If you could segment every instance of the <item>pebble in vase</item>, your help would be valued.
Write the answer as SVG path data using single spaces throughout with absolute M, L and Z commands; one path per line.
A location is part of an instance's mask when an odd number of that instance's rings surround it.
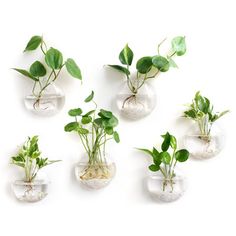
M 126 82 L 117 96 L 117 100 L 116 104 L 121 114 L 125 117 L 129 119 L 134 120 L 140 119 L 146 116 L 152 112 L 156 105 L 156 96 L 154 90 L 148 82 L 149 80 L 158 76 L 160 72 L 167 72 L 170 67 L 177 67 L 177 66 L 173 59 L 174 56 L 181 56 L 185 54 L 186 50 L 185 37 L 178 36 L 172 39 L 171 44 L 171 49 L 167 55 L 161 57 L 160 51 L 160 47 L 165 40 L 162 41 L 158 46 L 158 54 L 154 56 L 146 56 L 139 59 L 136 64 L 136 70 L 137 70 L 135 74 L 131 74 L 130 67 L 133 61 L 133 52 L 127 44 L 122 50 L 119 55 L 119 59 L 122 65 L 108 65 L 111 67 L 121 72 L 126 77 Z
M 108 140 L 114 139 L 118 144 L 120 140 L 118 133 L 114 130 L 118 123 L 118 119 L 114 116 L 112 112 L 102 109 L 99 111 L 97 111 L 97 104 L 93 101 L 94 93 L 93 91 L 85 100 L 86 103 L 92 102 L 95 106 L 93 109 L 85 113 L 79 108 L 72 109 L 67 113 L 71 116 L 76 120 L 67 124 L 64 128 L 66 132 L 76 132 L 80 138 L 86 153 L 76 165 L 75 170 L 75 175 L 78 181 L 82 183 L 84 187 L 85 186 L 90 189 L 99 189 L 104 187 L 108 185 L 113 178 L 115 174 L 116 168 L 115 164 L 109 157 L 106 152 L 106 145 Z
M 213 110 L 213 106 L 208 98 L 201 96 L 200 92 L 197 91 L 191 105 L 190 103 L 189 109 L 184 112 L 184 117 L 188 118 L 194 121 L 194 125 L 190 128 L 188 132 L 184 137 L 184 144 L 186 148 L 190 151 L 192 157 L 198 159 L 207 159 L 215 156 L 221 151 L 224 146 L 225 139 L 223 133 L 219 127 L 214 123 L 220 118 L 224 115 L 230 111 L 227 110 L 220 113 L 219 112 L 215 113 Z
M 176 166 L 178 162 L 183 162 L 187 161 L 189 156 L 189 152 L 185 149 L 177 150 L 177 142 L 175 137 L 167 132 L 165 135 L 162 135 L 163 141 L 161 147 L 161 151 L 158 151 L 154 146 L 152 150 L 144 149 L 137 149 L 146 153 L 152 157 L 152 163 L 149 167 L 150 171 L 146 180 L 146 184 L 147 190 L 151 196 L 154 200 L 166 202 L 170 202 L 174 201 L 178 199 L 182 196 L 186 189 L 186 179 L 180 172 L 176 171 Z M 167 151 L 171 149 L 171 152 Z
M 17 199 L 21 201 L 28 202 L 36 202 L 41 200 L 47 196 L 48 192 L 48 186 L 49 182 L 46 179 L 38 178 L 38 171 L 47 166 L 54 163 L 60 161 L 58 160 L 52 161 L 47 158 L 41 158 L 41 152 L 38 146 L 38 136 L 33 136 L 31 139 L 30 136 L 25 143 L 20 149 L 16 156 L 11 157 L 12 164 L 20 167 L 24 169 L 25 177 L 21 180 L 17 180 L 12 183 L 12 189 Z
M 48 116 L 53 115 L 60 111 L 64 107 L 65 98 L 64 94 L 60 88 L 55 85 L 55 81 L 58 79 L 61 72 L 64 66 L 66 67 L 67 71 L 71 76 L 80 80 L 82 79 L 81 72 L 79 68 L 73 59 L 69 58 L 64 62 L 62 53 L 58 50 L 52 47 L 48 49 L 48 48 L 42 36 L 33 36 L 28 42 L 24 52 L 32 51 L 40 48 L 42 53 L 44 57 L 44 61 L 43 63 L 37 60 L 30 66 L 29 70 L 14 68 L 17 72 L 32 80 L 33 84 L 32 90 L 30 94 L 26 96 L 24 100 L 26 109 L 38 115 Z

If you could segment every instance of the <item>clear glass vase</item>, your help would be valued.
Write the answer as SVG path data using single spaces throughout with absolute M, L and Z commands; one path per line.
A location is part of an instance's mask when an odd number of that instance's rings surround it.
M 116 104 L 121 114 L 125 117 L 132 120 L 137 120 L 142 118 L 148 115 L 152 112 L 156 105 L 156 96 L 155 91 L 151 85 L 146 82 L 145 82 L 142 87 L 138 89 L 137 93 L 133 93 L 129 88 L 126 82 L 123 86 L 117 96 L 116 100 Z
M 153 173 L 149 173 L 149 175 L 146 180 L 146 184 L 147 190 L 150 195 L 154 200 L 164 202 L 171 202 L 176 200 L 180 198 L 184 193 L 186 189 L 187 184 L 186 183 L 186 178 L 181 174 L 177 173 L 176 176 L 171 179 L 165 178 L 164 179 L 163 175 L 158 172 L 151 172 Z
M 39 201 L 43 199 L 47 196 L 48 192 L 48 188 L 49 182 L 45 180 L 37 179 L 39 180 L 35 180 L 32 182 L 27 182 L 23 180 L 17 180 L 12 183 L 12 189 L 17 199 L 24 202 L 35 202 Z
M 112 159 L 108 156 L 107 155 L 103 158 L 102 162 L 101 160 L 95 163 L 91 164 L 88 162 L 88 158 L 85 154 L 77 164 L 76 163 L 75 170 L 75 175 L 78 181 L 84 186 L 89 189 L 100 189 L 106 187 L 111 181 L 114 177 L 116 172 L 116 166 Z
M 44 116 L 49 116 L 54 115 L 60 111 L 63 107 L 65 102 L 65 98 L 64 94 L 60 88 L 58 87 L 52 82 L 49 86 L 48 86 L 41 92 L 40 92 L 42 87 L 44 87 L 44 85 L 39 86 L 39 84 L 35 87 L 33 92 L 25 97 L 24 101 L 26 109 L 27 109 L 37 115 Z
M 184 145 L 186 149 L 190 152 L 191 157 L 195 158 L 196 159 L 208 159 L 214 157 L 220 153 L 220 152 L 223 148 L 225 144 L 225 136 L 222 131 L 218 126 L 214 124 L 211 129 L 210 135 L 205 135 L 201 134 L 197 125 L 192 126 L 184 137 Z

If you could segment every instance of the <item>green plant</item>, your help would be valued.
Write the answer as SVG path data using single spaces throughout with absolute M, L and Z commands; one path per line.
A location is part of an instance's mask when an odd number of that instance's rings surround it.
M 209 142 L 211 138 L 211 130 L 213 123 L 224 115 L 230 111 L 226 110 L 222 112 L 214 112 L 213 110 L 213 106 L 208 98 L 201 96 L 200 92 L 198 91 L 195 95 L 194 99 L 192 100 L 192 104 L 188 105 L 189 109 L 184 112 L 184 117 L 188 118 L 197 122 L 200 131 L 200 135 L 199 138 Z
M 152 157 L 153 163 L 149 167 L 150 170 L 154 172 L 160 171 L 163 176 L 163 191 L 165 191 L 167 185 L 170 184 L 172 190 L 173 192 L 174 184 L 174 177 L 176 176 L 175 169 L 177 162 L 184 162 L 188 160 L 189 156 L 189 152 L 185 149 L 183 149 L 177 150 L 177 141 L 175 137 L 167 132 L 166 134 L 162 135 L 163 141 L 161 147 L 161 151 L 158 151 L 154 146 L 152 150 L 140 148 L 137 149 L 146 153 Z M 170 152 L 167 150 L 171 149 L 172 151 Z
M 46 166 L 54 163 L 59 161 L 61 160 L 57 160 L 53 161 L 47 159 L 49 158 L 42 158 L 41 155 L 41 151 L 39 150 L 38 143 L 38 136 L 33 136 L 32 138 L 28 137 L 28 139 L 20 149 L 17 155 L 12 157 L 11 158 L 11 163 L 20 167 L 24 169 L 25 175 L 25 181 L 30 183 L 34 180 L 37 175 L 38 171 Z
M 74 117 L 75 121 L 67 124 L 64 129 L 67 132 L 76 132 L 79 136 L 86 152 L 88 157 L 88 165 L 80 179 L 109 178 L 109 168 L 106 164 L 105 154 L 106 152 L 106 144 L 108 140 L 114 139 L 118 144 L 120 141 L 119 134 L 114 129 L 118 124 L 118 119 L 114 116 L 112 112 L 107 110 L 101 109 L 97 112 L 97 104 L 93 101 L 94 95 L 93 91 L 84 101 L 85 103 L 92 102 L 95 106 L 95 108 L 89 111 L 84 113 L 81 108 L 77 108 L 69 110 L 68 115 Z
M 119 55 L 119 59 L 122 65 L 107 65 L 119 71 L 125 75 L 128 87 L 132 94 L 126 98 L 123 104 L 123 109 L 127 101 L 136 100 L 136 96 L 140 88 L 144 85 L 146 81 L 157 76 L 161 72 L 167 72 L 171 66 L 172 67 L 177 68 L 177 65 L 173 59 L 174 56 L 181 56 L 185 54 L 186 50 L 185 37 L 179 36 L 172 39 L 171 44 L 171 48 L 168 54 L 164 56 L 160 54 L 160 48 L 166 39 L 159 43 L 157 50 L 157 55 L 153 56 L 146 56 L 139 59 L 136 64 L 136 75 L 134 79 L 131 79 L 130 65 L 132 65 L 134 53 L 129 47 L 128 44 L 123 48 Z
M 25 76 L 31 79 L 34 83 L 32 91 L 32 94 L 35 96 L 36 100 L 33 107 L 39 106 L 40 100 L 44 92 L 51 83 L 57 80 L 64 66 L 66 67 L 67 71 L 72 77 L 82 80 L 82 77 L 80 69 L 73 59 L 69 58 L 65 61 L 63 61 L 63 57 L 62 53 L 58 50 L 52 47 L 48 48 L 42 36 L 33 36 L 29 41 L 26 46 L 24 52 L 27 52 L 35 50 L 40 47 L 42 53 L 44 57 L 44 63 L 37 60 L 31 64 L 29 70 L 14 68 L 13 69 Z

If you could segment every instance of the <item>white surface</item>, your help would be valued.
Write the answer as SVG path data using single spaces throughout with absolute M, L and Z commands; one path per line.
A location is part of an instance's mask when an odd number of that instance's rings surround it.
M 236 40 L 235 29 L 236 14 L 233 0 L 215 1 L 191 1 L 187 0 L 171 1 L 129 1 L 125 0 L 113 1 L 109 0 L 89 1 L 55 1 L 9 0 L 0 2 L 1 41 L 0 46 L 1 83 L 0 90 L 1 113 L 0 134 L 1 143 L 0 148 L 0 235 L 80 235 L 163 235 L 197 236 L 202 235 L 235 235 L 234 217 L 236 196 L 235 187 L 236 174 L 235 169 L 236 161 L 234 148 L 235 144 L 235 44 Z M 127 41 L 135 54 L 135 60 L 143 55 L 154 55 L 158 43 L 166 36 L 171 37 L 176 35 L 186 35 L 188 50 L 186 56 L 177 59 L 180 69 L 163 74 L 154 81 L 157 93 L 157 107 L 151 115 L 139 122 L 128 122 L 121 119 L 119 129 L 122 142 L 118 145 L 110 142 L 110 151 L 114 154 L 117 165 L 117 176 L 108 188 L 97 192 L 84 191 L 75 181 L 73 166 L 83 152 L 78 136 L 63 132 L 63 126 L 70 120 L 67 114 L 67 109 L 78 106 L 91 89 L 95 90 L 98 104 L 102 107 L 110 109 L 111 102 L 121 83 L 121 75 L 102 67 L 106 64 L 118 63 L 118 54 Z M 186 193 L 179 201 L 169 204 L 156 204 L 143 192 L 142 182 L 148 163 L 148 159 L 132 147 L 150 147 L 159 142 L 161 134 L 168 130 L 178 137 L 182 136 L 190 124 L 178 118 L 184 108 L 182 104 L 188 103 L 197 90 L 201 90 L 203 94 L 211 98 L 218 110 L 229 108 L 232 112 L 220 120 L 228 136 L 227 145 L 217 158 L 204 162 L 190 161 L 179 166 L 188 175 L 189 187 Z M 8 68 L 15 67 L 26 67 L 37 54 L 22 54 L 26 43 L 32 35 L 43 33 L 48 44 L 60 49 L 66 57 L 72 57 L 77 61 L 83 72 L 83 85 L 71 78 L 62 78 L 57 82 L 62 85 L 67 96 L 65 107 L 59 115 L 49 118 L 39 118 L 26 113 L 21 100 L 31 86 L 28 80 L 23 78 Z M 21 204 L 15 200 L 10 190 L 9 181 L 16 178 L 17 170 L 9 164 L 10 157 L 27 136 L 35 134 L 40 135 L 40 145 L 43 153 L 52 159 L 60 159 L 64 161 L 46 169 L 52 183 L 50 193 L 46 199 L 36 204 Z

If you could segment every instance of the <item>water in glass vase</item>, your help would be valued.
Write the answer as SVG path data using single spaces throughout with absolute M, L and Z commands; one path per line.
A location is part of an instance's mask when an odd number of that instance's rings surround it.
M 126 83 L 125 83 L 117 96 L 116 104 L 117 104 L 118 109 L 123 116 L 129 119 L 133 120 L 137 120 L 142 118 L 146 116 L 152 112 L 156 105 L 156 97 L 155 90 L 147 83 L 146 83 L 139 89 L 137 93 L 132 93 L 128 87 Z
M 65 97 L 62 91 L 52 83 L 41 93 L 37 91 L 25 97 L 24 102 L 25 102 L 25 106 L 27 109 L 35 114 L 43 116 L 48 116 L 53 115 L 57 113 L 63 108 L 65 101 Z
M 48 192 L 48 182 L 47 182 L 43 180 L 35 180 L 32 182 L 26 182 L 22 180 L 17 180 L 12 183 L 12 188 L 15 195 L 18 200 L 26 202 L 36 202 L 41 200 L 47 196 Z
M 172 179 L 173 180 L 162 178 L 164 177 L 159 174 L 151 174 L 147 177 L 146 182 L 147 190 L 151 196 L 154 200 L 166 202 L 170 202 L 174 201 L 178 199 L 182 196 L 186 189 L 186 180 L 183 176 L 177 175 Z
M 116 166 L 114 162 L 108 159 L 102 161 L 98 163 L 89 164 L 86 160 L 88 158 L 82 158 L 80 162 L 77 163 L 75 169 L 75 173 L 77 180 L 83 184 L 83 186 L 84 186 L 90 189 L 99 189 L 107 186 L 111 181 L 114 177 L 116 172 Z

